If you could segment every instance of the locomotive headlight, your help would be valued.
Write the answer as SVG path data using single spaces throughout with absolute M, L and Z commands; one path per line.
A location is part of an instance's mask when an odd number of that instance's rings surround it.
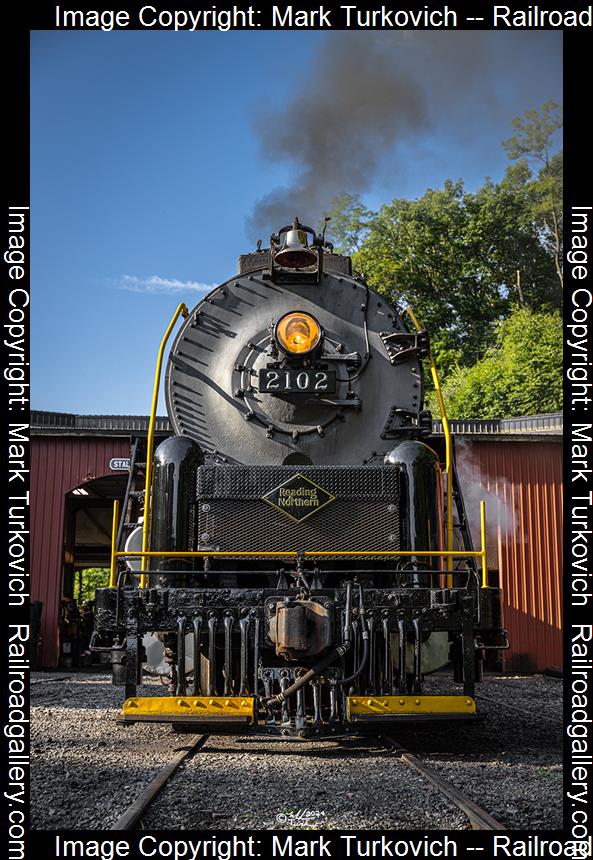
M 276 340 L 283 351 L 289 354 L 304 355 L 314 350 L 320 343 L 322 332 L 320 325 L 311 315 L 301 312 L 291 312 L 282 317 L 276 325 L 275 334 Z

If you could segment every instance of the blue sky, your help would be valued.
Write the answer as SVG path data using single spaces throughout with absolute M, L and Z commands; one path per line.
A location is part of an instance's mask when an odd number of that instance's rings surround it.
M 32 32 L 31 69 L 32 408 L 82 413 L 148 414 L 154 363 L 161 336 L 179 300 L 194 306 L 206 288 L 233 275 L 238 255 L 254 248 L 247 222 L 259 199 L 277 187 L 294 183 L 298 169 L 288 156 L 274 153 L 274 128 L 267 125 L 262 114 L 289 109 L 303 91 L 312 101 L 326 51 L 340 49 L 342 34 L 315 32 Z M 470 66 L 442 59 L 459 47 L 446 39 L 453 34 L 430 34 L 430 51 L 425 33 L 383 33 L 393 57 L 418 58 L 405 66 L 407 84 L 417 83 L 425 99 L 423 120 L 383 148 L 363 187 L 358 189 L 371 209 L 396 197 L 417 197 L 449 178 L 463 177 L 469 189 L 477 188 L 487 175 L 499 180 L 508 162 L 499 142 L 512 134 L 511 118 L 562 94 L 562 36 L 556 32 L 490 33 L 480 42 L 463 41 L 473 54 Z M 354 68 L 374 35 L 361 32 L 349 35 Z M 387 98 L 384 111 L 397 109 Z

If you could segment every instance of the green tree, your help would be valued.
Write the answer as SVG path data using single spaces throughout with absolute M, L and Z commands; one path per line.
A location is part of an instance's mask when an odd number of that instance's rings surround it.
M 441 352 L 451 353 L 456 361 L 459 352 L 467 351 L 473 356 L 485 322 L 483 308 L 491 303 L 481 274 L 469 267 L 468 243 L 470 239 L 467 231 L 469 215 L 463 183 L 448 180 L 442 190 L 428 190 L 419 200 L 396 199 L 382 207 L 371 223 L 369 235 L 359 252 L 354 255 L 355 264 L 364 271 L 371 286 L 403 305 L 411 304 L 422 322 L 434 335 L 438 332 L 438 346 Z M 470 316 L 476 325 L 471 332 L 465 322 Z M 495 319 L 501 308 L 494 310 Z
M 362 202 L 359 195 L 341 194 L 334 199 L 326 215 L 330 220 L 327 231 L 328 236 L 332 241 L 337 251 L 342 254 L 351 255 L 360 250 L 368 234 L 370 221 L 374 214 Z
M 553 257 L 556 272 L 561 289 L 563 285 L 562 245 L 563 239 L 562 205 L 563 195 L 562 151 L 553 153 L 556 134 L 562 127 L 562 110 L 559 104 L 551 100 L 543 104 L 540 111 L 532 110 L 526 111 L 523 118 L 515 118 L 512 123 L 516 133 L 502 143 L 509 159 L 516 162 L 515 169 L 507 173 L 507 180 L 515 185 L 520 184 L 527 194 L 530 214 L 541 230 L 541 241 L 546 245 Z M 539 168 L 537 176 L 533 177 L 531 166 Z
M 358 196 L 345 194 L 333 201 L 329 231 L 339 250 L 352 255 L 355 268 L 365 276 L 370 286 L 403 308 L 410 304 L 431 335 L 432 352 L 444 376 L 455 380 L 450 392 L 457 414 L 465 416 L 527 414 L 556 407 L 560 400 L 561 370 L 557 345 L 549 350 L 532 328 L 533 342 L 520 356 L 523 367 L 534 371 L 518 384 L 519 369 L 513 374 L 502 359 L 513 354 L 511 339 L 523 344 L 519 331 L 507 336 L 506 321 L 521 320 L 526 325 L 539 315 L 551 338 L 562 301 L 562 222 L 559 202 L 562 197 L 562 153 L 554 151 L 556 135 L 562 124 L 559 105 L 547 101 L 539 111 L 531 111 L 513 121 L 515 134 L 503 143 L 511 163 L 500 184 L 488 179 L 476 192 L 467 192 L 462 180 L 447 180 L 441 189 L 429 189 L 418 200 L 395 199 L 375 213 L 368 211 Z M 547 380 L 540 399 L 534 393 L 542 378 Z M 490 400 L 479 393 L 480 384 L 490 389 Z M 540 370 L 532 361 L 542 347 Z M 501 386 L 505 379 L 512 388 L 507 395 Z M 427 391 L 433 387 L 428 376 Z
M 535 311 L 528 308 L 515 308 L 508 318 L 497 325 L 495 343 L 472 368 L 458 366 L 444 382 L 444 396 L 448 415 L 452 418 L 498 418 L 537 414 L 560 410 L 562 403 L 562 321 L 559 311 Z
M 489 180 L 475 193 L 466 192 L 462 181 L 446 180 L 443 189 L 428 191 L 418 200 L 397 199 L 386 205 L 369 222 L 368 235 L 354 258 L 355 265 L 364 272 L 371 286 L 402 305 L 411 304 L 425 327 L 430 331 L 435 354 L 449 368 L 457 364 L 472 365 L 492 342 L 497 323 L 508 314 L 515 295 L 516 271 L 523 271 L 523 291 L 529 306 L 554 305 L 557 301 L 553 261 L 538 237 L 538 228 L 524 211 L 528 204 L 525 188 L 505 184 L 496 184 Z
M 82 592 L 81 599 L 79 598 L 80 603 L 95 599 L 95 592 L 97 588 L 103 588 L 108 586 L 110 572 L 108 568 L 87 568 L 82 571 Z

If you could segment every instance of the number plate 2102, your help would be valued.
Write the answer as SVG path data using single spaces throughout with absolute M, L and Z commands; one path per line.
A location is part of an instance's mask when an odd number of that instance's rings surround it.
M 333 394 L 336 390 L 336 372 L 316 369 L 282 368 L 264 368 L 259 370 L 259 393 L 320 393 Z

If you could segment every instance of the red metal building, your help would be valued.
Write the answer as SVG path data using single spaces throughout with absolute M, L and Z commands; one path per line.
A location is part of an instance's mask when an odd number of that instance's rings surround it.
M 561 606 L 562 582 L 562 418 L 560 414 L 507 420 L 451 422 L 456 442 L 458 467 L 468 515 L 479 544 L 478 500 L 486 498 L 489 567 L 497 573 L 503 592 L 504 620 L 512 644 L 504 659 L 505 669 L 516 671 L 541 671 L 562 666 Z M 60 658 L 60 621 L 63 599 L 74 595 L 76 573 L 86 567 L 108 567 L 113 499 L 124 497 L 127 474 L 115 460 L 129 457 L 132 438 L 146 436 L 148 418 L 130 416 L 83 416 L 33 411 L 31 431 L 31 601 L 42 601 L 40 667 L 56 667 Z M 170 433 L 167 419 L 158 419 L 157 431 L 161 436 Z
M 509 633 L 511 649 L 503 654 L 504 669 L 512 671 L 541 671 L 562 666 L 562 606 L 563 520 L 562 497 L 563 473 L 562 414 L 491 422 L 452 422 L 456 443 L 458 471 L 475 542 L 479 544 L 479 499 L 486 500 L 488 565 L 497 571 L 503 594 L 504 623 Z
M 60 655 L 60 621 L 63 599 L 74 595 L 76 572 L 85 568 L 109 566 L 113 499 L 123 499 L 128 474 L 115 460 L 130 457 L 131 438 L 147 436 L 148 418 L 128 416 L 79 416 L 61 413 L 33 412 L 31 427 L 31 547 L 30 552 L 31 600 L 42 602 L 41 627 L 41 641 L 38 663 L 44 667 L 57 667 Z M 157 433 L 169 433 L 167 419 L 158 419 Z

